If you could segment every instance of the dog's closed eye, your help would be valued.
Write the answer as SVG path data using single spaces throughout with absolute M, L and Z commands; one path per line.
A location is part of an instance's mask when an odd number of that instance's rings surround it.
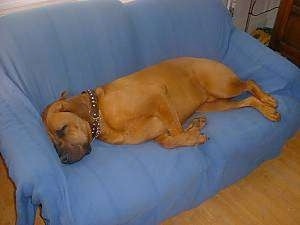
M 67 125 L 64 125 L 62 128 L 55 131 L 56 135 L 60 138 L 62 138 L 65 134 L 65 130 L 66 132 Z

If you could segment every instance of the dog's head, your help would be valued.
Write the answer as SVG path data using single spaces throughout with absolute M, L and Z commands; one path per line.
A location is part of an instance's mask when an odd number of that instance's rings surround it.
M 62 163 L 72 163 L 78 161 L 91 151 L 90 143 L 92 140 L 92 136 L 90 126 L 87 119 L 86 121 L 84 118 L 86 116 L 87 106 L 81 101 L 77 98 L 67 98 L 65 92 L 63 92 L 60 98 L 56 101 L 46 107 L 42 114 L 42 119 L 47 129 L 48 134 L 53 143 L 59 157 Z

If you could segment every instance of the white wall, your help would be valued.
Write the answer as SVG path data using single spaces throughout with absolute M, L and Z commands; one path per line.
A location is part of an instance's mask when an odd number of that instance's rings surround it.
M 275 22 L 278 10 L 277 8 L 276 10 L 274 10 L 268 13 L 267 16 L 267 21 L 266 26 L 269 27 L 273 27 Z M 279 6 L 280 2 L 280 0 L 270 0 L 269 7 L 270 8 L 276 7 Z
M 245 29 L 248 12 L 250 5 L 250 0 L 236 0 L 236 4 L 234 12 L 233 20 L 235 25 L 242 30 L 244 30 Z M 255 17 L 252 16 L 250 22 L 248 30 L 250 33 L 258 27 L 263 27 L 267 26 L 272 28 L 274 24 L 276 17 L 277 13 L 277 9 L 262 15 Z M 259 13 L 270 8 L 278 6 L 280 2 L 280 0 L 257 0 L 257 2 L 254 8 L 254 13 Z

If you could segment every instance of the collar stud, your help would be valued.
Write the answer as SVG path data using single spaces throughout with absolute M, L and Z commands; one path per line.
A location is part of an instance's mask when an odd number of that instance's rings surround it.
M 89 98 L 90 104 L 91 107 L 89 112 L 90 118 L 89 122 L 91 130 L 93 140 L 103 133 L 103 121 L 99 105 L 98 98 L 96 94 L 95 90 L 91 89 L 88 90 L 81 93 L 87 93 Z

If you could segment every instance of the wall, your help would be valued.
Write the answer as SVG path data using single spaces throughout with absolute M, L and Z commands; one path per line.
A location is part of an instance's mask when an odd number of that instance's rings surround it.
M 236 0 L 236 6 L 235 6 L 233 19 L 234 23 L 239 29 L 244 30 L 246 25 L 247 18 L 250 5 L 250 0 Z M 267 26 L 272 28 L 274 24 L 276 17 L 277 13 L 277 9 L 262 15 L 255 17 L 251 17 L 251 20 L 249 26 L 248 32 L 250 32 L 250 33 L 258 27 L 263 27 Z M 278 6 L 280 2 L 280 0 L 257 0 L 257 2 L 254 8 L 254 13 L 259 13 L 270 8 Z

